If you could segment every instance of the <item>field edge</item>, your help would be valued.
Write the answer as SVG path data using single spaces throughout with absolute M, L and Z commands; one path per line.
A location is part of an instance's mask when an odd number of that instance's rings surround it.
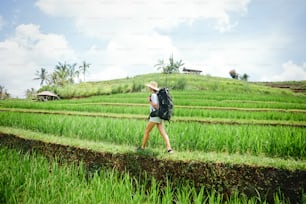
M 169 179 L 173 183 L 180 183 L 183 181 L 191 182 L 197 188 L 205 187 L 207 189 L 215 189 L 226 196 L 230 196 L 237 191 L 245 194 L 249 196 L 255 196 L 259 193 L 261 195 L 267 195 L 268 199 L 272 199 L 274 193 L 280 191 L 292 201 L 297 202 L 302 198 L 302 194 L 306 189 L 306 170 L 288 170 L 279 168 L 252 166 L 242 164 L 238 164 L 206 162 L 193 161 L 165 160 L 154 157 L 133 152 L 120 153 L 100 152 L 88 149 L 66 145 L 26 138 L 16 136 L 11 133 L 2 133 L 0 136 L 0 144 L 9 148 L 17 149 L 23 152 L 37 152 L 47 157 L 55 157 L 70 162 L 83 162 L 89 171 L 93 171 L 105 168 L 116 169 L 122 172 L 127 172 L 131 175 L 140 178 L 146 175 L 152 176 L 162 183 Z M 0 133 L 4 129 L 0 127 Z

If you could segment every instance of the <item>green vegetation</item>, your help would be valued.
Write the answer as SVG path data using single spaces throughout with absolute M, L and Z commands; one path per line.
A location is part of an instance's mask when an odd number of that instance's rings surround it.
M 275 157 L 291 157 L 305 159 L 306 155 L 305 147 L 306 143 L 305 136 L 306 132 L 305 128 L 281 127 L 246 125 L 239 125 L 235 126 L 229 125 L 207 124 L 191 123 L 185 122 L 183 123 L 173 123 L 167 126 L 168 135 L 171 135 L 172 144 L 178 151 L 185 150 L 193 150 L 207 152 L 213 151 L 222 152 L 248 154 L 256 155 L 261 154 Z M 1 112 L 0 115 L 1 120 L 0 125 L 5 126 L 34 130 L 45 133 L 53 134 L 65 137 L 75 137 L 87 140 L 102 141 L 107 141 L 116 144 L 125 144 L 135 146 L 141 141 L 145 124 L 143 120 L 119 119 L 96 117 L 40 114 L 7 112 Z M 164 145 L 157 132 L 153 132 L 150 142 L 150 147 L 154 148 Z
M 42 68 L 35 73 L 36 77 L 34 80 L 39 80 L 41 81 L 40 86 L 44 85 L 45 83 L 49 86 L 51 86 L 58 87 L 56 86 L 62 87 L 65 85 L 72 84 L 75 82 L 76 78 L 79 79 L 80 72 L 81 74 L 82 72 L 84 79 L 84 83 L 85 81 L 85 75 L 88 70 L 90 66 L 90 64 L 89 64 L 84 61 L 83 61 L 81 67 L 80 65 L 78 69 L 77 67 L 77 63 L 70 64 L 58 62 L 58 63 L 55 67 L 54 72 L 50 73 L 49 75 L 48 71 L 44 68 Z
M 185 151 L 176 151 L 170 158 L 161 146 L 155 148 L 151 147 L 143 153 L 150 156 L 150 155 L 162 160 L 200 161 L 203 162 L 216 162 L 236 164 L 244 164 L 254 166 L 269 167 L 273 167 L 285 169 L 294 170 L 298 169 L 305 170 L 306 168 L 306 160 L 298 160 L 287 158 L 281 158 L 269 157 L 262 155 L 256 155 L 244 154 L 236 153 L 228 154 L 228 152 L 208 152 L 204 153 L 200 151 L 193 151 L 189 150 Z M 69 137 L 59 137 L 58 135 L 48 134 L 40 132 L 22 129 L 14 127 L 6 127 L 0 126 L 0 132 L 3 132 L 9 134 L 17 135 L 22 138 L 41 141 L 48 143 L 60 144 L 64 145 L 77 147 L 85 149 L 88 149 L 99 152 L 110 152 L 116 154 L 126 154 L 135 153 L 135 147 L 130 145 L 120 144 L 120 145 L 105 141 L 100 141 L 88 140 L 83 138 Z
M 162 186 L 153 178 L 148 178 L 141 183 L 127 174 L 121 174 L 113 170 L 104 170 L 92 173 L 89 177 L 82 164 L 80 166 L 63 164 L 59 165 L 56 161 L 49 161 L 45 158 L 39 155 L 24 155 L 13 150 L 2 148 L 0 150 L 0 158 L 1 162 L 0 169 L 0 202 L 3 203 L 170 203 L 174 202 L 179 203 L 220 203 L 226 199 L 223 196 L 213 190 L 209 191 L 205 189 L 197 190 L 190 185 L 172 186 L 168 181 L 166 186 Z M 239 195 L 238 192 L 227 199 L 227 203 L 252 203 L 265 202 L 265 198 L 258 197 L 248 198 L 244 195 Z M 274 202 L 288 203 L 288 200 L 281 194 L 274 194 Z
M 184 64 L 182 61 L 183 60 L 175 61 L 174 62 L 173 54 L 171 54 L 169 58 L 169 63 L 167 64 L 165 64 L 164 60 L 159 60 L 158 64 L 155 65 L 156 68 L 157 66 L 157 70 L 161 70 L 162 72 L 162 73 L 166 74 L 179 73 L 180 69 Z
M 266 96 L 275 95 L 292 95 L 291 90 L 285 90 L 263 86 L 252 83 L 230 79 L 215 77 L 197 75 L 189 74 L 191 75 L 176 73 L 177 74 L 149 74 L 106 81 L 81 83 L 77 84 L 69 84 L 62 87 L 49 87 L 45 89 L 52 91 L 61 96 L 61 98 L 79 98 L 100 95 L 106 95 L 120 93 L 125 93 L 138 92 L 145 89 L 144 84 L 153 80 L 158 82 L 160 87 L 166 86 L 173 90 L 197 91 L 201 91 L 215 92 L 220 94 L 225 93 L 226 95 L 230 95 L 238 97 L 242 94 L 253 94 Z
M 306 119 L 306 109 L 305 96 L 298 95 L 288 92 L 279 91 L 263 86 L 254 85 L 244 82 L 225 79 L 219 79 L 218 83 L 223 87 L 217 90 L 207 89 L 202 89 L 205 84 L 208 88 L 218 79 L 196 75 L 171 74 L 167 76 L 167 81 L 170 85 L 177 80 L 185 79 L 187 86 L 187 90 L 171 91 L 175 105 L 173 123 L 166 127 L 173 145 L 177 151 L 191 151 L 216 152 L 234 154 L 261 155 L 286 158 L 305 159 L 306 155 L 305 147 L 306 143 L 305 133 Z M 115 144 L 137 146 L 142 137 L 148 112 L 146 101 L 147 92 L 116 94 L 97 96 L 82 99 L 64 100 L 43 103 L 24 100 L 0 101 L 0 126 L 21 128 L 66 137 L 77 138 L 94 141 L 105 141 Z M 156 80 L 160 75 L 153 74 L 130 78 L 97 83 L 107 84 L 112 88 L 116 83 L 118 87 L 132 87 L 127 83 L 143 84 L 150 79 L 158 81 L 163 86 L 164 80 L 163 75 L 160 80 Z M 163 145 L 156 130 L 152 135 L 149 145 L 152 149 Z M 241 85 L 250 87 L 247 92 L 244 88 L 238 89 Z M 233 89 L 240 92 L 240 94 L 232 94 Z M 201 87 L 202 90 L 194 90 L 196 86 Z M 94 83 L 84 84 L 84 88 Z
M 221 162 L 233 164 L 243 164 L 306 171 L 306 165 L 306 96 L 286 90 L 259 85 L 239 80 L 223 79 L 206 76 L 177 74 L 149 74 L 146 75 L 108 81 L 73 84 L 55 88 L 55 92 L 65 98 L 74 98 L 42 103 L 28 100 L 10 100 L 0 101 L 0 131 L 14 134 L 29 138 L 103 151 L 126 153 L 134 152 L 135 147 L 139 145 L 142 139 L 149 110 L 146 100 L 148 93 L 144 86 L 145 83 L 154 80 L 158 82 L 160 87 L 169 86 L 175 106 L 173 120 L 169 123 L 165 123 L 175 154 L 170 157 L 166 153 L 163 141 L 156 129 L 152 132 L 148 145 L 148 155 L 166 160 L 175 160 L 211 162 Z M 210 189 L 206 197 L 196 193 L 192 186 L 167 187 L 160 192 L 153 192 L 159 197 L 153 198 L 136 179 L 129 176 L 107 171 L 99 174 L 114 175 L 113 182 L 117 182 L 124 186 L 134 186 L 130 189 L 126 189 L 115 184 L 116 188 L 126 191 L 130 196 L 124 195 L 127 203 L 134 201 L 155 203 L 156 199 L 161 202 L 165 199 L 182 203 L 189 203 L 193 200 L 207 201 L 211 199 L 223 199 L 222 195 L 216 194 Z M 53 197 L 45 197 L 57 203 L 60 196 L 67 190 L 67 196 L 63 200 L 74 197 L 74 193 L 83 193 L 83 197 L 75 196 L 75 202 L 88 201 L 89 198 L 99 200 L 98 192 L 93 190 L 98 187 L 84 182 L 82 172 L 78 178 L 73 177 L 65 178 L 59 177 L 63 180 L 69 180 L 73 185 L 81 185 L 77 192 L 60 187 L 58 192 L 54 190 Z M 21 190 L 7 202 L 13 203 L 24 202 L 42 202 L 47 200 L 38 201 L 47 193 L 51 196 L 52 192 L 39 191 L 35 194 L 31 182 L 23 187 L 19 181 L 5 191 L 1 190 L 0 195 L 6 195 L 5 200 L 13 192 L 8 189 L 17 188 Z M 23 163 L 29 168 L 36 165 L 33 156 L 26 156 L 27 161 L 18 163 Z M 110 192 L 109 202 L 117 202 L 117 196 Z M 78 167 L 63 167 L 64 171 L 77 171 Z M 9 172 L 4 175 L 20 175 L 15 172 L 16 166 Z M 48 181 L 54 189 L 58 185 L 59 181 Z M 28 176 L 31 181 L 35 178 L 24 173 L 23 182 Z M 237 194 L 235 199 L 241 199 L 245 202 L 244 197 Z M 6 179 L 4 184 L 0 179 L 0 185 L 6 185 L 10 180 Z M 53 175 L 45 173 L 46 178 Z M 94 179 L 102 179 L 103 175 Z M 151 188 L 156 190 L 157 184 Z M 131 195 L 136 199 L 131 201 Z M 32 196 L 25 197 L 26 193 Z M 25 168 L 24 172 L 29 171 Z
M 8 92 L 6 88 L 5 90 L 5 87 L 1 85 L 0 86 L 0 100 L 2 100 L 10 98 L 10 94 Z
M 306 80 L 302 80 L 304 81 L 291 81 L 273 82 L 256 82 L 256 84 L 265 85 L 267 86 L 280 88 L 285 89 L 289 89 L 293 91 L 293 92 L 306 94 Z

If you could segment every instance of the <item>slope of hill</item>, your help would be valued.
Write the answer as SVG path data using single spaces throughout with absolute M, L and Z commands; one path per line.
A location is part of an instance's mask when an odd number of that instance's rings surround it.
M 280 192 L 293 203 L 301 203 L 305 200 L 306 164 L 306 102 L 306 96 L 290 91 L 237 80 L 195 75 L 174 74 L 170 75 L 148 74 L 130 78 L 84 83 L 69 86 L 55 90 L 64 100 L 41 102 L 26 100 L 0 100 L 0 151 L 6 152 L 6 148 L 21 150 L 25 152 L 38 152 L 48 157 L 60 158 L 64 161 L 85 162 L 88 171 L 94 171 L 106 168 L 127 172 L 135 178 L 156 178 L 160 186 L 170 183 L 178 188 L 178 183 L 192 182 L 197 190 L 203 188 L 209 192 L 217 192 L 226 199 L 230 199 L 236 192 L 249 198 L 256 197 L 267 199 L 272 203 L 276 193 Z M 171 123 L 164 123 L 175 153 L 169 156 L 165 150 L 163 141 L 156 130 L 152 132 L 147 148 L 142 152 L 134 151 L 142 139 L 148 115 L 148 105 L 146 99 L 149 93 L 144 84 L 152 80 L 157 81 L 161 87 L 165 86 L 170 87 L 175 107 L 174 114 Z M 8 164 L 4 169 L 9 169 L 12 165 Z M 193 203 L 192 199 L 185 203 Z M 67 98 L 82 98 L 73 100 Z M 9 179 L 14 180 L 12 175 Z M 12 191 L 9 196 L 16 191 Z
M 119 79 L 103 81 L 81 83 L 58 88 L 45 87 L 40 90 L 49 90 L 54 92 L 61 96 L 61 98 L 79 98 L 97 95 L 105 95 L 117 93 L 122 93 L 137 92 L 146 90 L 144 84 L 152 80 L 157 81 L 160 87 L 168 87 L 174 90 L 202 90 L 216 92 L 224 92 L 236 94 L 237 93 L 245 93 L 282 94 L 293 94 L 291 90 L 277 89 L 259 84 L 225 78 L 198 75 L 176 74 L 167 74 L 155 73 L 153 74 L 139 75 L 134 77 L 130 77 Z
M 275 82 L 259 82 L 255 84 L 260 84 L 268 86 L 275 88 L 285 89 L 289 89 L 296 93 L 301 93 L 306 94 L 306 80 L 302 81 L 293 81 Z

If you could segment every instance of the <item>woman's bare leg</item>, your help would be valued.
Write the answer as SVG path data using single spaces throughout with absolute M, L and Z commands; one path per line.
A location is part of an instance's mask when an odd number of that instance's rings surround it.
M 148 122 L 147 126 L 144 133 L 143 141 L 141 147 L 143 149 L 144 149 L 149 139 L 149 135 L 151 131 L 155 125 L 157 123 L 152 122 Z
M 170 150 L 171 148 L 171 147 L 170 143 L 169 138 L 164 128 L 163 123 L 159 123 L 158 125 L 157 123 L 157 127 L 159 131 L 163 138 L 166 145 L 167 150 Z

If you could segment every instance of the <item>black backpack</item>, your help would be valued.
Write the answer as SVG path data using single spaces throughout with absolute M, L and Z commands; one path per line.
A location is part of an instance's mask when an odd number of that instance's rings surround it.
M 162 88 L 157 92 L 158 102 L 159 100 L 158 116 L 162 119 L 170 121 L 170 119 L 173 113 L 173 109 L 174 107 L 171 95 L 170 96 L 169 89 L 167 88 Z

